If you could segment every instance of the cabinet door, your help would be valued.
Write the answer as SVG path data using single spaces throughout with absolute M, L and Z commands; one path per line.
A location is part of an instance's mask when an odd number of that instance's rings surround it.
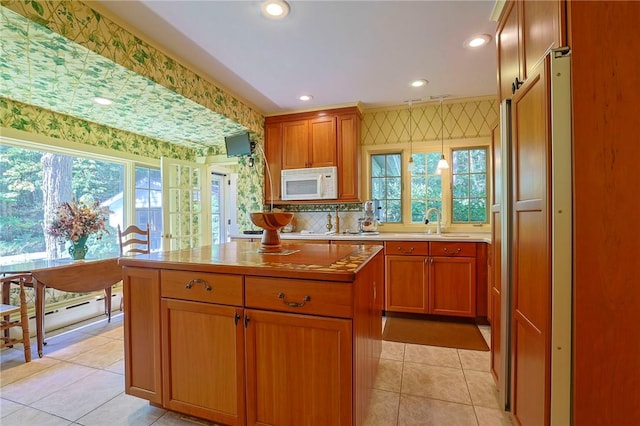
M 168 409 L 230 425 L 244 425 L 244 371 L 243 367 L 244 337 L 241 319 L 242 309 L 236 307 L 162 298 L 163 352 L 163 406 Z
M 540 60 L 544 58 L 549 50 L 555 48 L 562 46 L 565 42 L 564 29 L 560 22 L 564 22 L 564 1 L 556 0 L 548 0 L 546 1 L 523 1 L 518 4 L 521 10 L 520 18 L 522 54 L 523 68 L 523 79 L 529 78 L 532 70 Z
M 282 169 L 292 169 L 308 167 L 309 151 L 309 120 L 300 120 L 282 123 Z
M 246 329 L 247 425 L 352 425 L 352 343 L 351 320 L 330 318 L 252 310 L 245 310 Z
M 341 201 L 360 201 L 360 118 L 358 114 L 349 114 L 342 116 L 338 116 L 337 121 L 338 161 L 337 159 L 338 175 L 338 196 Z
M 160 309 L 160 272 L 155 269 L 123 267 L 124 324 L 125 374 L 125 390 L 127 394 L 142 398 L 157 404 L 162 404 L 161 355 Z
M 512 97 L 512 84 L 516 78 L 522 78 L 522 74 L 520 66 L 519 51 L 518 7 L 518 4 L 514 1 L 510 1 L 505 5 L 505 9 L 496 34 L 498 59 L 498 87 L 500 100 L 509 99 Z
M 273 201 L 281 201 L 281 180 L 282 158 L 282 147 L 283 143 L 282 136 L 282 123 L 269 123 L 265 125 L 265 154 L 268 166 L 268 174 L 265 170 L 265 183 L 264 190 L 266 203 Z
M 433 314 L 455 316 L 476 317 L 476 259 L 467 257 L 430 257 L 429 262 L 429 312 Z
M 424 313 L 428 313 L 428 297 L 425 262 L 427 258 L 422 256 L 394 255 L 388 255 L 386 258 L 386 292 L 385 296 L 386 304 L 386 310 L 392 312 L 401 312 Z
M 551 277 L 550 254 L 552 249 L 550 240 L 551 218 L 549 207 L 550 123 L 549 80 L 549 62 L 548 57 L 532 73 L 513 99 L 512 118 L 513 122 L 512 139 L 513 174 L 512 178 L 513 204 L 513 281 L 511 331 L 512 374 L 514 386 L 511 407 L 518 424 L 529 425 L 549 425 L 550 329 Z
M 308 161 L 309 167 L 324 167 L 335 166 L 337 163 L 337 158 L 336 143 L 337 139 L 336 130 L 336 119 L 333 115 L 329 117 L 323 117 L 309 120 L 309 128 L 310 132 L 309 141 L 309 157 Z

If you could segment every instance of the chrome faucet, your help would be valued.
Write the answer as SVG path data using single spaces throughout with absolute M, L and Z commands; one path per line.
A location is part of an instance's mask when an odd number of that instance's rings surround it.
M 425 217 L 425 221 L 424 219 L 425 224 L 429 224 L 429 216 L 431 212 L 435 212 L 436 213 L 437 221 L 436 230 L 436 234 L 440 234 L 441 232 L 441 212 L 436 208 L 429 208 L 426 212 Z

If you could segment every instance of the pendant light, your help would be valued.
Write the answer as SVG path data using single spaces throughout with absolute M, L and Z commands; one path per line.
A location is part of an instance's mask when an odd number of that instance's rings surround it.
M 441 174 L 443 169 L 449 169 L 449 165 L 444 155 L 444 125 L 443 102 L 443 98 L 440 98 L 441 120 L 442 120 L 441 131 L 441 157 L 437 165 L 436 174 Z
M 408 100 L 409 108 L 409 135 L 410 153 L 410 157 L 408 161 L 408 170 L 411 174 L 413 172 L 415 164 L 413 159 L 412 152 L 412 100 Z

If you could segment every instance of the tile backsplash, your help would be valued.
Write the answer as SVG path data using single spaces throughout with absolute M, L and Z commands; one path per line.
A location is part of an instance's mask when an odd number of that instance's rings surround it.
M 302 212 L 294 213 L 293 226 L 292 232 L 296 232 L 307 231 L 315 233 L 320 233 L 325 232 L 328 230 L 326 226 L 328 222 L 327 214 L 331 216 L 332 231 L 336 231 L 335 211 L 333 212 Z M 358 227 L 358 218 L 362 217 L 362 212 L 346 212 L 340 211 L 338 215 L 340 219 L 340 232 L 351 231 L 357 231 Z

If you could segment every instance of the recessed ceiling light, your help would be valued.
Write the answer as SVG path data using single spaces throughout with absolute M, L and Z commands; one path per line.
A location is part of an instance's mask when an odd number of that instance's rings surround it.
M 418 79 L 411 82 L 410 85 L 415 88 L 422 87 L 428 84 L 428 81 L 424 79 Z
M 488 44 L 491 39 L 491 36 L 487 34 L 480 34 L 482 35 L 477 35 L 472 37 L 468 39 L 464 42 L 464 47 L 469 48 L 476 48 L 481 47 L 487 44 Z
M 313 97 L 312 95 L 311 95 L 301 95 L 299 98 L 299 100 L 304 101 L 308 101 L 314 98 Z
M 101 97 L 94 97 L 93 100 L 93 102 L 99 105 L 104 106 L 109 106 L 113 104 L 115 102 L 112 100 L 107 98 Z
M 270 0 L 263 2 L 261 7 L 263 15 L 271 19 L 281 19 L 288 15 L 290 8 L 287 2 L 282 0 Z

